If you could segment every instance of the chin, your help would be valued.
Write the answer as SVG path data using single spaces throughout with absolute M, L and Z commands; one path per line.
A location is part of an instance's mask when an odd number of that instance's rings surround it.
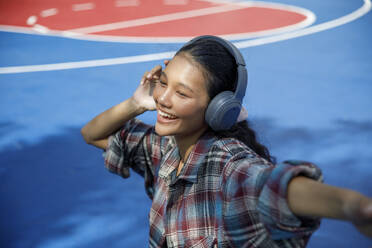
M 158 135 L 163 136 L 169 136 L 174 135 L 176 134 L 175 130 L 172 129 L 174 128 L 167 127 L 161 124 L 157 123 L 155 125 L 155 131 Z

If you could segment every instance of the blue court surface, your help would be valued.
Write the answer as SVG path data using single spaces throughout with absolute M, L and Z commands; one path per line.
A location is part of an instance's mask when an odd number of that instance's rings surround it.
M 151 203 L 145 194 L 142 177 L 134 174 L 126 181 L 104 169 L 102 154 L 100 150 L 85 144 L 80 134 L 81 127 L 99 113 L 131 96 L 145 71 L 162 62 L 181 46 L 184 42 L 156 42 L 110 41 L 72 38 L 0 25 L 0 247 L 12 248 L 121 247 L 148 247 L 148 213 Z M 371 1 L 358 0 L 308 0 L 302 1 L 282 0 L 273 2 L 305 8 L 316 15 L 313 23 L 295 30 L 257 37 L 236 37 L 232 40 L 241 50 L 246 60 L 249 80 L 244 106 L 248 109 L 249 117 L 261 140 L 278 160 L 297 159 L 312 161 L 323 170 L 325 183 L 356 190 L 372 198 L 372 27 Z M 320 229 L 314 233 L 307 247 L 372 247 L 372 241 L 358 233 L 351 224 L 340 221 L 323 219 Z M 140 117 L 144 122 L 155 123 L 155 112 Z

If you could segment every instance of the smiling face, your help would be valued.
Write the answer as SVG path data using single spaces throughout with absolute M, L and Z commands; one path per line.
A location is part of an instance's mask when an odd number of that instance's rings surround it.
M 155 126 L 155 130 L 160 136 L 173 135 L 179 138 L 181 137 L 200 136 L 208 127 L 204 119 L 206 109 L 210 100 L 207 92 L 205 80 L 201 69 L 193 63 L 191 63 L 191 58 L 187 55 L 180 54 L 176 56 L 171 60 L 162 73 L 160 79 L 156 84 L 153 94 L 157 110 L 157 121 Z

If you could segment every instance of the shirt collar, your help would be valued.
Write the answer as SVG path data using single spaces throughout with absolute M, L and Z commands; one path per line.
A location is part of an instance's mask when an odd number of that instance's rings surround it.
M 159 171 L 159 176 L 163 178 L 167 183 L 168 185 L 173 184 L 178 180 L 181 179 L 188 181 L 192 183 L 196 183 L 199 169 L 202 165 L 205 158 L 210 148 L 216 139 L 212 132 L 207 131 L 200 137 L 196 144 L 192 149 L 178 177 L 176 177 L 177 168 L 180 161 L 179 151 L 177 145 L 165 156 Z

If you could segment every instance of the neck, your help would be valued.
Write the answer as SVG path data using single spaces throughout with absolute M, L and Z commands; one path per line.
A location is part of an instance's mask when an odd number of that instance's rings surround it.
M 202 128 L 201 130 L 191 135 L 183 136 L 175 136 L 175 138 L 179 151 L 181 159 L 182 164 L 185 162 L 188 156 L 195 145 L 207 128 Z

